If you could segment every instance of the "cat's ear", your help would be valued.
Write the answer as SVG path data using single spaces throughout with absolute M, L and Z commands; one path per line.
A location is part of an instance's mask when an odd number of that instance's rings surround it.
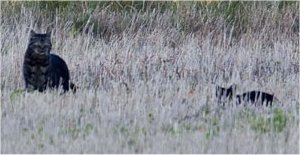
M 47 27 L 46 30 L 46 36 L 50 38 L 51 38 L 51 34 L 52 30 L 50 27 Z
M 32 37 L 36 35 L 36 32 L 33 30 L 31 30 L 30 33 L 30 37 Z
M 46 34 L 46 36 L 50 38 L 51 36 L 51 31 L 48 31 Z
M 233 86 L 234 89 L 237 89 L 237 84 L 234 83 Z
M 231 86 L 232 90 L 235 91 L 236 91 L 237 87 L 237 86 L 234 82 Z

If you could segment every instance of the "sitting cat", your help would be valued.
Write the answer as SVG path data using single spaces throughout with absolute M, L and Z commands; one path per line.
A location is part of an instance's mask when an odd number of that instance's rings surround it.
M 72 83 L 70 83 L 70 77 L 68 68 L 64 60 L 58 56 L 50 53 L 52 47 L 51 40 L 51 33 L 42 34 L 36 33 L 32 29 L 30 33 L 30 38 L 27 50 L 26 50 L 24 59 L 23 68 L 23 75 L 24 77 L 26 90 L 29 91 L 37 90 L 40 92 L 42 92 L 48 87 L 57 89 L 61 84 L 64 92 L 68 91 L 70 87 L 75 93 L 77 87 Z

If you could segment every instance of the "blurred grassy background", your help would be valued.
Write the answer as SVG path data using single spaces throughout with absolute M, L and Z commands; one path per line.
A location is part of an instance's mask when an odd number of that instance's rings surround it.
M 100 20 L 106 18 L 112 18 L 110 17 L 105 17 L 105 14 L 101 14 L 101 10 L 114 13 L 116 17 L 128 16 L 132 17 L 138 13 L 142 14 L 151 12 L 162 13 L 169 12 L 172 16 L 172 25 L 184 34 L 192 33 L 203 30 L 203 25 L 207 20 L 214 21 L 221 19 L 225 21 L 225 27 L 229 32 L 232 28 L 233 37 L 239 38 L 241 33 L 254 32 L 260 31 L 265 24 L 257 25 L 251 17 L 259 12 L 271 10 L 273 14 L 274 22 L 279 21 L 284 18 L 286 18 L 285 10 L 291 10 L 291 11 L 299 9 L 299 3 L 295 1 L 258 2 L 236 1 L 192 1 L 188 2 L 180 1 L 82 1 L 78 2 L 70 1 L 35 1 L 27 2 L 9 1 L 7 2 L 2 2 L 2 7 L 3 17 L 21 13 L 20 12 L 22 7 L 34 9 L 36 13 L 37 19 L 45 19 L 42 17 L 46 17 L 48 21 L 62 20 L 60 21 L 72 20 L 72 32 L 76 34 L 83 31 L 88 32 L 87 28 L 90 28 L 93 35 L 98 36 L 110 37 L 112 32 L 110 31 L 114 31 L 114 34 L 122 33 L 122 30 L 129 26 L 131 21 L 129 19 L 127 23 L 116 21 L 113 25 L 107 26 L 108 20 Z M 295 33 L 299 33 L 299 18 L 298 17 L 292 26 Z M 261 13 L 261 19 L 266 19 L 267 13 Z M 295 17 L 299 15 L 293 13 L 291 16 Z M 38 22 L 38 27 L 41 27 L 41 22 Z M 213 22 L 212 27 L 218 27 Z M 276 25 L 281 26 L 285 23 L 280 23 Z M 49 29 L 54 25 L 48 25 Z

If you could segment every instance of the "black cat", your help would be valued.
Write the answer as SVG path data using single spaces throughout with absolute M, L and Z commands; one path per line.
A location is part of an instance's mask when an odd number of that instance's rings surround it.
M 42 92 L 48 87 L 53 88 L 58 88 L 61 84 L 65 93 L 70 87 L 75 93 L 76 89 L 74 84 L 69 82 L 70 80 L 69 71 L 67 66 L 64 60 L 58 56 L 54 54 L 50 54 L 52 46 L 51 41 L 51 33 L 41 34 L 36 33 L 31 29 L 29 44 L 25 54 L 23 66 L 23 73 L 25 81 L 25 86 L 27 91 L 39 90 L 37 91 Z
M 243 102 L 247 103 L 251 102 L 250 103 L 260 106 L 258 105 L 264 105 L 262 104 L 266 103 L 266 106 L 272 106 L 273 100 L 276 99 L 273 94 L 265 93 L 267 92 L 257 91 L 249 91 L 251 92 L 246 92 L 242 94 L 238 95 L 236 95 L 236 104 L 239 105 Z

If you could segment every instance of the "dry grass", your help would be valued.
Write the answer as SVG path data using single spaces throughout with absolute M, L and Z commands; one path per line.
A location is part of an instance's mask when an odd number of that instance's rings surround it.
M 146 17 L 152 20 L 133 33 L 133 28 L 129 27 L 119 35 L 106 40 L 84 33 L 73 35 L 66 19 L 57 19 L 53 31 L 53 52 L 61 56 L 68 64 L 71 74 L 72 81 L 80 87 L 76 94 L 59 95 L 59 92 L 49 90 L 44 93 L 25 93 L 21 91 L 24 87 L 21 69 L 24 55 L 27 45 L 30 28 L 37 29 L 32 10 L 23 8 L 21 13 L 1 20 L 1 153 L 299 153 L 299 34 L 291 26 L 299 16 L 299 10 L 296 18 L 292 18 L 291 14 L 287 9 L 284 16 L 276 24 L 273 9 L 263 12 L 266 18 L 266 24 L 256 32 L 240 34 L 239 40 L 229 39 L 234 37 L 230 31 L 223 30 L 222 19 L 216 21 L 214 25 L 209 25 L 211 21 L 201 23 L 205 31 L 202 35 L 200 30 L 194 33 L 186 34 L 180 32 L 172 25 L 168 25 L 167 21 L 171 20 L 170 13 L 158 14 L 154 12 L 149 12 L 136 14 L 137 18 Z M 238 93 L 255 89 L 261 90 L 275 94 L 282 103 L 283 107 L 266 108 L 260 109 L 255 108 L 233 107 L 219 108 L 215 102 L 214 92 L 215 84 L 227 86 L 235 82 L 238 86 Z M 257 26 L 261 21 L 258 12 L 251 20 Z M 210 32 L 209 28 L 214 29 L 219 33 Z M 41 32 L 45 31 L 46 27 L 41 27 Z M 115 16 L 105 12 L 108 17 Z

